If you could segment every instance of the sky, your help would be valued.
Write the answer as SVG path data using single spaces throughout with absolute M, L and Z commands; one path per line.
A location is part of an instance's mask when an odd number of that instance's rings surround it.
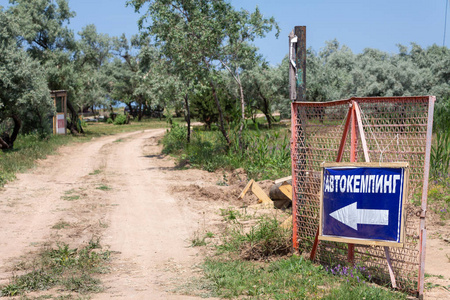
M 266 59 L 273 65 L 279 64 L 288 51 L 288 36 L 295 26 L 307 26 L 307 46 L 318 52 L 325 46 L 325 42 L 337 39 L 341 45 L 346 45 L 355 53 L 360 53 L 366 48 L 375 48 L 390 53 L 398 53 L 397 43 L 409 46 L 413 42 L 423 47 L 427 47 L 435 44 L 443 46 L 446 2 L 450 0 L 298 0 L 231 0 L 231 4 L 237 9 L 244 9 L 252 11 L 258 6 L 262 14 L 268 18 L 273 16 L 281 28 L 279 38 L 275 39 L 275 32 L 270 33 L 263 39 L 257 40 L 255 44 Z M 71 20 L 69 27 L 77 33 L 88 24 L 95 24 L 98 32 L 108 34 L 112 36 L 120 36 L 123 32 L 129 37 L 138 33 L 137 21 L 141 15 L 136 13 L 132 7 L 125 7 L 126 0 L 69 0 L 69 7 L 78 14 Z M 450 16 L 448 16 L 445 46 L 450 47 Z M 8 0 L 0 0 L 0 6 L 7 6 Z

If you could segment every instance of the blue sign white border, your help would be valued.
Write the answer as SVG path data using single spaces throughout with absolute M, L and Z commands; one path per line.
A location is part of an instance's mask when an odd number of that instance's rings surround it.
M 403 240 L 404 242 L 405 230 L 404 226 L 405 222 L 404 216 L 405 204 L 407 194 L 407 190 L 409 182 L 409 164 L 406 162 L 391 162 L 387 163 L 377 162 L 358 162 L 352 163 L 348 162 L 332 163 L 325 163 L 324 161 L 321 165 L 320 203 L 319 226 L 319 234 L 318 236 L 319 240 L 356 244 L 377 246 L 400 247 L 404 247 Z M 324 168 L 352 168 L 356 167 L 373 168 L 402 168 L 404 172 L 401 218 L 400 231 L 400 242 L 393 241 L 370 239 L 363 239 L 348 237 L 343 237 L 323 235 L 323 225 L 324 217 L 323 215 L 324 211 L 323 207 L 324 185 L 323 178 L 324 180 Z

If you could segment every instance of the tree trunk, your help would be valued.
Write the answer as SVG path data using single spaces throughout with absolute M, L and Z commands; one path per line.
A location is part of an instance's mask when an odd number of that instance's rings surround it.
M 186 91 L 185 98 L 186 113 L 187 129 L 187 143 L 190 143 L 191 131 L 190 127 L 191 127 L 190 109 L 189 104 L 188 98 L 188 94 Z
M 143 116 L 142 105 L 141 101 L 138 105 L 138 121 L 141 121 Z
M 260 96 L 263 101 L 263 112 L 268 122 L 268 126 L 270 130 L 272 126 L 272 122 L 273 118 L 270 112 L 270 105 L 268 100 L 263 94 L 261 91 L 260 87 L 256 81 L 256 80 L 254 81 L 258 91 L 259 96 Z
M 240 149 L 243 150 L 244 148 L 242 137 L 242 134 L 245 122 L 245 106 L 243 88 L 240 79 L 239 74 L 237 74 L 237 82 L 239 86 L 240 95 L 241 109 L 241 120 L 238 135 L 238 141 Z
M 69 100 L 67 100 L 67 108 L 69 109 L 70 115 L 70 119 L 71 121 L 67 123 L 67 126 L 71 133 L 74 134 L 84 133 L 84 131 L 81 125 L 81 124 L 82 123 L 78 124 L 79 117 L 77 112 L 74 108 Z M 78 128 L 77 124 L 79 125 L 79 129 Z
M 210 85 L 212 89 L 212 91 L 216 104 L 219 114 L 219 126 L 222 133 L 228 145 L 232 144 L 231 143 L 227 133 L 225 129 L 223 118 L 223 114 L 221 106 L 216 92 L 215 87 L 212 80 L 210 80 Z
M 10 117 L 12 118 L 14 122 L 14 127 L 12 133 L 10 137 L 7 133 L 2 134 L 4 135 L 0 137 L 0 149 L 12 149 L 21 127 L 21 121 L 18 116 L 14 115 Z

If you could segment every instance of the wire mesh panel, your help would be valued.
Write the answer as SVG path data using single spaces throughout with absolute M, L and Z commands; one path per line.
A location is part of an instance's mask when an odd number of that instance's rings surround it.
M 399 287 L 406 290 L 413 290 L 417 288 L 418 273 L 420 261 L 419 220 L 422 189 L 424 185 L 424 172 L 427 167 L 425 160 L 427 143 L 431 143 L 431 137 L 428 130 L 432 121 L 429 117 L 429 106 L 434 102 L 434 97 L 418 97 L 372 98 L 354 98 L 347 100 L 320 103 L 314 102 L 292 104 L 292 147 L 294 238 L 294 245 L 298 250 L 307 252 L 311 251 L 319 224 L 320 174 L 320 163 L 325 162 L 336 162 L 340 145 L 343 149 L 342 162 L 350 162 L 352 129 L 347 131 L 347 137 L 343 135 L 352 117 L 351 110 L 352 103 L 357 103 L 360 110 L 363 134 L 357 133 L 354 141 L 356 161 L 361 162 L 367 160 L 363 153 L 361 136 L 365 136 L 368 155 L 371 162 L 408 162 L 410 170 L 408 192 L 405 209 L 405 233 L 404 248 L 389 248 L 394 273 Z M 355 263 L 364 266 L 373 278 L 385 282 L 389 279 L 389 275 L 384 248 L 376 246 L 355 245 Z M 347 244 L 333 242 L 321 241 L 318 247 L 316 259 L 323 264 L 333 265 L 347 261 Z M 358 130 L 358 126 L 353 126 L 353 133 Z

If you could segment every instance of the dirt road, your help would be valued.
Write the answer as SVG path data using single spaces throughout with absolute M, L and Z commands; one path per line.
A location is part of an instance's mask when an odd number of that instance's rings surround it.
M 201 299 L 176 293 L 182 284 L 198 274 L 195 265 L 204 259 L 198 248 L 190 247 L 192 239 L 196 233 L 220 224 L 219 208 L 228 207 L 242 188 L 231 191 L 230 186 L 222 187 L 215 184 L 223 179 L 220 175 L 192 169 L 186 170 L 175 170 L 173 160 L 160 155 L 161 149 L 156 140 L 164 133 L 164 129 L 155 129 L 94 139 L 90 142 L 61 147 L 57 154 L 39 162 L 35 169 L 19 175 L 17 179 L 0 190 L 0 285 L 7 284 L 13 274 L 20 274 L 19 264 L 48 245 L 54 246 L 58 242 L 68 243 L 71 248 L 78 248 L 87 244 L 90 240 L 100 238 L 100 243 L 112 252 L 110 272 L 100 275 L 106 289 L 100 294 L 91 294 L 91 299 Z M 449 259 L 448 227 L 430 224 L 426 267 L 427 283 L 440 285 L 426 291 L 426 299 L 440 299 L 449 297 Z M 58 290 L 44 293 L 58 295 Z M 195 199 L 203 196 L 203 202 Z M 172 195 L 173 191 L 178 192 L 177 196 Z
M 62 241 L 73 247 L 78 247 L 93 238 L 101 237 L 101 244 L 113 252 L 111 271 L 101 277 L 106 288 L 103 293 L 91 295 L 93 299 L 192 299 L 187 296 L 180 296 L 166 291 L 174 289 L 181 280 L 192 276 L 193 267 L 199 260 L 197 249 L 190 247 L 190 239 L 198 228 L 198 221 L 203 212 L 192 208 L 186 201 L 172 197 L 168 191 L 170 186 L 191 182 L 190 178 L 202 179 L 202 171 L 194 170 L 180 172 L 173 169 L 173 160 L 162 159 L 156 137 L 161 136 L 165 130 L 159 129 L 98 138 L 90 142 L 61 148 L 58 154 L 40 162 L 36 169 L 26 174 L 19 174 L 17 180 L 7 185 L 0 193 L 0 284 L 7 283 L 16 264 L 23 260 L 20 256 L 39 251 L 44 245 Z

